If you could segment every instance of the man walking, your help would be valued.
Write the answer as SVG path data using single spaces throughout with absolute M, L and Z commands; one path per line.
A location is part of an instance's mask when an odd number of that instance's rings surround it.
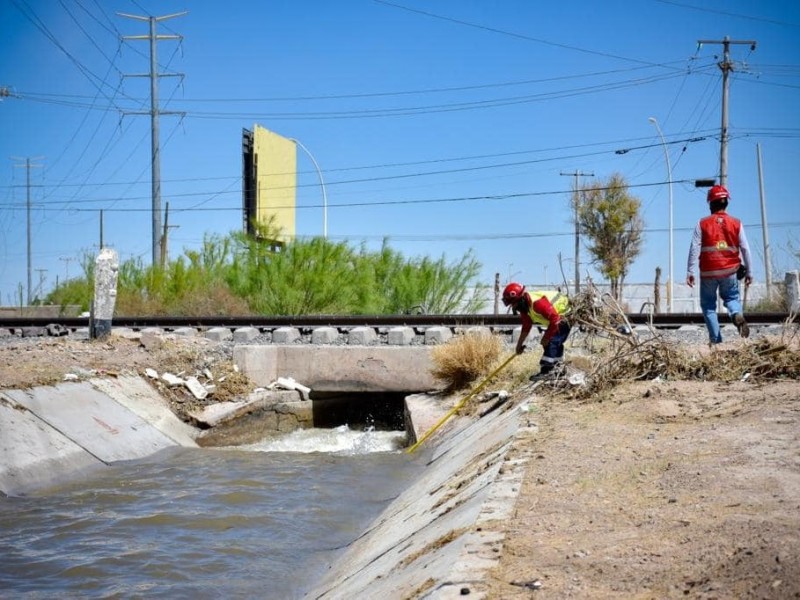
M 750 251 L 744 229 L 740 221 L 726 212 L 730 196 L 725 186 L 715 185 L 708 191 L 707 200 L 711 214 L 698 222 L 693 235 L 688 257 L 686 284 L 694 288 L 695 280 L 694 270 L 699 258 L 700 284 L 700 303 L 711 344 L 722 343 L 722 338 L 716 310 L 718 293 L 742 338 L 749 336 L 749 328 L 744 316 L 740 299 L 738 279 L 743 275 L 745 286 L 749 286 L 752 282 Z

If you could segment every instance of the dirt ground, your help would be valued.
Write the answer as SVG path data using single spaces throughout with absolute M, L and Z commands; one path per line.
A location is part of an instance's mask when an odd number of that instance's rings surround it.
M 800 379 L 756 383 L 746 382 L 650 381 L 620 386 L 588 401 L 557 396 L 534 396 L 525 435 L 516 443 L 511 457 L 526 457 L 530 460 L 512 519 L 502 524 L 507 537 L 498 567 L 491 572 L 484 591 L 491 600 L 531 598 L 652 599 L 672 598 L 765 599 L 800 598 Z M 7 339 L 0 343 L 0 388 L 20 388 L 61 382 L 66 374 L 111 376 L 124 371 L 214 371 L 217 375 L 231 367 L 213 343 L 200 339 L 143 347 L 139 341 L 112 337 L 108 342 L 63 338 Z M 172 400 L 173 409 L 180 414 L 191 402 L 185 394 Z
M 615 388 L 605 398 L 579 402 L 550 397 L 536 399 L 529 421 L 537 427 L 516 446 L 514 453 L 530 460 L 513 519 L 504 524 L 506 540 L 498 568 L 491 571 L 488 599 L 547 598 L 636 599 L 689 598 L 711 599 L 800 598 L 800 380 L 764 383 L 642 382 Z
M 113 377 L 122 373 L 136 373 L 146 377 L 146 369 L 152 369 L 162 376 L 166 372 L 183 377 L 195 376 L 202 384 L 214 384 L 215 392 L 203 400 L 198 400 L 184 387 L 171 387 L 159 380 L 149 380 L 169 402 L 173 411 L 183 419 L 189 421 L 187 414 L 198 407 L 243 396 L 253 388 L 244 375 L 234 371 L 229 352 L 220 345 L 205 338 L 198 337 L 164 338 L 156 337 L 144 344 L 138 335 L 131 338 L 112 335 L 102 340 L 77 339 L 69 336 L 20 338 L 16 337 L 0 338 L 0 388 L 17 389 L 56 384 L 68 377 L 83 379 L 90 377 Z

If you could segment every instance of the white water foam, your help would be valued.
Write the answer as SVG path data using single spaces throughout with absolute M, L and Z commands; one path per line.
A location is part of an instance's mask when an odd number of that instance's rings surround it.
M 383 452 L 395 452 L 407 446 L 407 437 L 405 432 L 397 431 L 378 431 L 371 428 L 360 431 L 351 430 L 346 424 L 333 429 L 304 429 L 296 430 L 281 437 L 272 436 L 254 444 L 239 446 L 237 449 L 264 452 L 286 452 L 309 453 L 317 452 L 350 455 L 356 455 Z

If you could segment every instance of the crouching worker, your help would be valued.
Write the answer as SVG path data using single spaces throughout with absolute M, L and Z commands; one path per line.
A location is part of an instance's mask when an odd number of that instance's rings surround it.
M 513 282 L 505 286 L 502 299 L 505 306 L 512 308 L 514 313 L 521 316 L 521 332 L 515 349 L 518 355 L 524 351 L 526 340 L 534 324 L 545 330 L 540 341 L 543 348 L 543 354 L 540 360 L 540 373 L 531 376 L 530 380 L 534 381 L 549 374 L 563 362 L 564 344 L 570 332 L 570 325 L 564 316 L 569 310 L 569 300 L 567 296 L 557 291 L 538 291 L 528 292 L 521 284 Z

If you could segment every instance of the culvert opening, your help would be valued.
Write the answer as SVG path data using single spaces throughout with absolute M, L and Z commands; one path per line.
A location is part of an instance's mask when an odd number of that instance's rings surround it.
M 318 428 L 335 428 L 346 424 L 351 430 L 360 430 L 371 428 L 381 431 L 405 431 L 404 408 L 404 399 L 410 392 L 311 392 L 313 427 Z

